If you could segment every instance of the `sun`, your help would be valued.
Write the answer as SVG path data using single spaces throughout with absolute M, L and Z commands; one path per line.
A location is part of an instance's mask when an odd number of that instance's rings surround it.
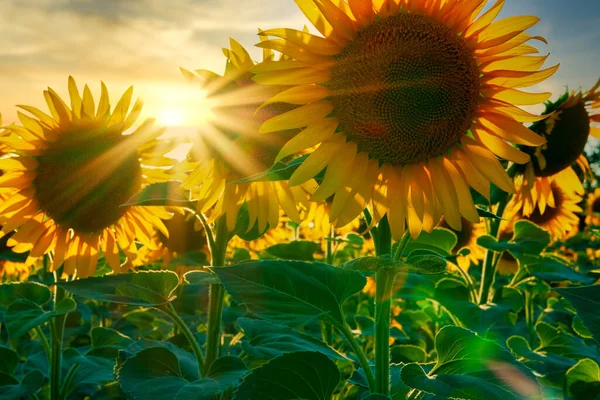
M 178 126 L 182 126 L 185 121 L 185 115 L 183 109 L 165 109 L 159 114 L 158 119 L 158 124 L 169 127 Z

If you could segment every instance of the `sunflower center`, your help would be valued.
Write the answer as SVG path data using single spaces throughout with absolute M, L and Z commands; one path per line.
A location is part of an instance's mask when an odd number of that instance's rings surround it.
M 456 33 L 430 16 L 402 13 L 396 16 L 377 21 L 358 33 L 357 37 L 337 56 L 331 79 L 327 85 L 333 94 L 331 100 L 334 105 L 333 115 L 340 123 L 339 130 L 358 145 L 358 150 L 365 152 L 382 163 L 397 165 L 421 161 L 444 154 L 465 135 L 470 127 L 479 103 L 479 70 L 473 53 Z
M 206 237 L 203 230 L 197 231 L 196 232 L 195 225 L 196 218 L 187 219 L 185 215 L 175 213 L 171 219 L 164 221 L 164 223 L 169 233 L 168 239 L 164 234 L 159 233 L 160 240 L 168 249 L 176 253 L 181 254 L 187 253 L 192 251 L 201 250 L 206 246 Z
M 564 197 L 562 193 L 559 188 L 552 184 L 551 188 L 555 203 L 555 207 L 547 206 L 543 214 L 541 213 L 539 207 L 536 207 L 533 213 L 527 218 L 534 223 L 539 225 L 543 225 L 555 219 L 561 212 L 562 206 L 564 201 Z
M 600 213 L 600 198 L 597 198 L 592 204 L 592 212 L 595 213 Z
M 119 207 L 141 189 L 142 173 L 137 153 L 124 143 L 127 138 L 118 131 L 95 125 L 74 128 L 62 134 L 58 140 L 50 145 L 38 159 L 39 164 L 34 182 L 36 196 L 42 210 L 62 226 L 80 232 L 97 232 L 117 222 L 127 212 L 127 207 Z
M 565 169 L 575 163 L 578 158 L 583 152 L 589 137 L 590 129 L 590 118 L 583 102 L 581 102 L 572 107 L 561 110 L 559 115 L 554 118 L 555 124 L 549 135 L 545 135 L 548 141 L 546 147 L 541 151 L 546 161 L 546 167 L 541 169 L 535 157 L 533 157 L 536 176 L 541 177 L 551 176 Z

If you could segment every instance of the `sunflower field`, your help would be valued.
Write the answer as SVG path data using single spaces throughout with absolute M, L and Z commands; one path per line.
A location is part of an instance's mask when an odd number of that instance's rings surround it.
M 0 399 L 318 400 L 453 399 L 482 400 L 531 399 L 600 399 L 600 148 L 592 137 L 600 138 L 600 85 L 556 94 L 535 91 L 557 71 L 538 50 L 547 40 L 526 32 L 540 20 L 535 15 L 497 18 L 506 0 L 316 0 L 295 0 L 311 27 L 258 30 L 262 59 L 257 61 L 233 38 L 224 52 L 225 72 L 180 69 L 190 87 L 209 94 L 211 121 L 185 138 L 189 150 L 181 157 L 171 156 L 177 144 L 155 120 L 141 118 L 143 105 L 130 88 L 116 101 L 102 82 L 98 92 L 68 76 L 68 92 L 60 94 L 50 88 L 43 92 L 46 108 L 18 105 L 17 122 L 0 124 Z M 544 112 L 528 111 L 538 104 Z

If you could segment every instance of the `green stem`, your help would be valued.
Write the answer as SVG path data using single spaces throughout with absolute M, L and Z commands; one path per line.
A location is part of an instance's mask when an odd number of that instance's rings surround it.
M 346 324 L 342 326 L 336 326 L 340 332 L 346 339 L 350 345 L 354 353 L 358 358 L 359 362 L 365 373 L 368 383 L 369 389 L 371 393 L 375 393 L 376 384 L 375 381 L 375 377 L 364 352 L 356 340 L 353 334 L 350 330 Z
M 51 361 L 51 353 L 52 355 L 51 349 L 49 343 L 40 326 L 35 326 L 35 331 L 40 339 L 42 343 L 44 350 L 45 353 L 49 362 Z
M 64 328 L 67 314 L 63 314 L 54 317 L 51 323 L 52 331 L 52 346 L 50 372 L 50 386 L 51 400 L 58 400 L 60 397 L 60 391 L 62 356 L 62 344 Z M 65 297 L 65 290 L 55 285 L 55 292 L 54 307 L 61 302 Z
M 71 381 L 73 377 L 80 365 L 81 364 L 74 364 L 70 369 L 63 383 L 60 393 L 60 400 L 62 400 L 66 399 L 68 395 L 67 391 L 70 385 Z
M 333 225 L 331 225 L 329 234 L 327 242 L 326 253 L 326 263 L 333 266 L 334 256 L 333 245 L 333 241 L 335 237 L 335 231 Z M 321 320 L 321 332 L 323 341 L 331 346 L 333 339 L 333 327 L 329 324 Z
M 478 301 L 480 305 L 488 303 L 491 287 L 492 289 L 496 269 L 495 252 L 490 250 L 486 250 L 483 266 L 480 288 Z M 489 224 L 491 225 L 490 236 L 497 238 L 499 233 L 500 221 L 494 220 Z M 503 217 L 504 212 L 508 203 L 508 195 L 502 200 L 501 200 L 498 206 L 497 215 Z
M 375 316 L 375 362 L 376 392 L 387 396 L 390 392 L 390 348 L 389 341 L 390 335 L 391 303 L 396 272 L 388 268 L 379 268 L 376 274 Z
M 407 246 L 410 239 L 410 233 L 407 231 L 404 235 L 395 252 L 394 255 L 393 259 L 397 261 L 401 259 Z
M 221 334 L 222 316 L 225 291 L 221 284 L 211 284 L 209 290 L 209 301 L 208 324 L 206 356 L 204 364 L 204 373 L 208 372 L 211 365 L 219 356 L 220 350 Z M 225 216 L 217 220 L 216 227 L 215 240 L 211 248 L 212 262 L 212 266 L 224 266 L 227 246 L 230 238 L 226 223 Z
M 526 321 L 528 328 L 529 337 L 528 340 L 531 347 L 533 348 L 535 347 L 533 343 L 535 334 L 534 325 L 534 311 L 533 294 L 529 290 L 525 290 L 525 313 Z
M 162 311 L 170 317 L 179 328 L 188 341 L 193 351 L 198 363 L 199 375 L 201 378 L 204 377 L 203 370 L 205 365 L 203 356 L 202 351 L 196 339 L 191 331 L 185 323 L 177 313 L 175 309 L 172 304 L 168 304 L 168 305 L 160 310 Z
M 386 214 L 380 221 L 378 225 L 377 230 L 378 239 L 375 243 L 376 256 L 379 256 L 389 254 L 391 254 L 392 246 L 392 241 L 391 232 L 387 216 Z

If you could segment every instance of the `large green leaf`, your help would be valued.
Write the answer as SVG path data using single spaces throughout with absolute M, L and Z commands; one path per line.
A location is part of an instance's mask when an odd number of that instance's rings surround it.
M 498 240 L 490 236 L 483 236 L 477 239 L 477 244 L 487 249 L 498 252 L 509 251 L 518 259 L 523 255 L 538 255 L 550 244 L 551 238 L 548 232 L 530 221 L 522 220 L 515 223 L 513 238 L 509 240 Z
M 508 374 L 518 377 L 526 382 L 530 391 L 528 395 L 539 394 L 535 377 L 529 369 L 515 359 L 509 351 L 492 341 L 479 337 L 472 332 L 455 326 L 446 326 L 440 330 L 435 339 L 435 347 L 438 358 L 436 363 L 428 374 L 419 364 L 409 364 L 404 367 L 401 374 L 402 379 L 406 385 L 412 388 L 446 398 L 460 398 L 470 400 L 477 400 L 482 399 L 489 400 L 518 399 L 522 398 L 523 393 L 516 392 L 509 382 L 504 381 L 499 377 Z
M 81 350 L 73 348 L 68 348 L 63 351 L 63 369 L 68 370 L 76 366 L 76 370 L 72 378 L 69 383 L 69 386 L 65 388 L 67 396 L 71 395 L 84 397 L 86 395 L 92 396 L 97 392 L 97 388 L 103 384 L 114 381 L 114 376 L 113 371 L 115 363 L 114 359 L 108 359 L 87 354 L 83 354 Z
M 147 186 L 139 192 L 131 197 L 123 206 L 168 206 L 185 207 L 195 209 L 196 205 L 194 201 L 189 199 L 188 193 L 189 192 L 181 188 L 181 182 L 177 181 L 170 181 L 166 182 L 155 183 Z
M 113 359 L 117 357 L 119 351 L 125 349 L 133 343 L 134 341 L 130 338 L 113 329 L 101 327 L 96 327 L 92 329 L 90 334 L 92 346 L 87 355 L 89 355 Z
M 34 370 L 27 373 L 23 378 L 20 383 L 15 382 L 14 384 L 0 385 L 0 397 L 4 400 L 17 400 L 27 398 L 35 393 L 43 386 L 44 378 L 41 372 L 36 370 Z
M 401 372 L 405 364 L 403 363 L 392 363 L 390 366 L 390 398 L 393 400 L 405 400 L 411 389 L 405 385 L 401 378 Z M 368 381 L 362 368 L 358 368 L 354 372 L 348 382 L 361 387 L 365 397 L 360 398 L 364 400 L 368 398 Z M 374 368 L 372 368 L 374 373 Z
M 315 400 L 330 400 L 340 380 L 340 372 L 335 363 L 322 353 L 305 351 L 303 352 L 288 353 L 273 359 L 259 368 L 255 369 L 247 376 L 234 394 L 233 400 L 262 399 L 285 400 L 292 399 Z
M 566 298 L 573 306 L 577 311 L 577 313 L 584 323 L 595 339 L 600 342 L 600 311 L 600 285 L 591 285 L 593 286 L 575 287 L 555 289 L 558 293 Z
M 41 306 L 49 302 L 52 297 L 50 289 L 46 286 L 38 283 L 30 282 L 24 282 L 22 283 L 8 283 L 0 285 L 0 322 L 2 322 L 4 314 L 11 303 L 17 300 L 26 300 L 38 305 Z
M 579 361 L 576 365 L 569 369 L 566 375 L 566 383 L 567 395 L 568 395 L 576 399 L 588 399 L 592 400 L 596 399 L 600 399 L 600 369 L 597 363 L 590 359 L 584 359 Z
M 549 282 L 569 281 L 575 283 L 591 284 L 597 279 L 585 275 L 576 271 L 572 267 L 565 264 L 564 260 L 552 257 L 540 257 L 535 263 L 522 264 L 530 274 L 542 280 Z
M 13 350 L 3 346 L 0 346 L 0 373 L 3 373 L 12 376 L 15 370 L 15 369 L 19 362 L 19 355 Z
M 118 380 L 123 390 L 129 398 L 168 400 L 185 399 L 209 400 L 226 390 L 238 384 L 242 376 L 246 371 L 245 364 L 237 357 L 224 357 L 215 361 L 211 366 L 206 377 L 195 381 L 190 381 L 184 377 L 180 368 L 180 363 L 176 355 L 165 347 L 151 347 L 142 350 L 126 360 L 117 370 Z
M 37 304 L 31 301 L 23 299 L 16 300 L 10 304 L 5 314 L 5 323 L 11 340 L 17 339 L 25 334 L 30 330 L 45 323 L 55 316 L 67 314 L 76 309 L 76 304 L 74 300 L 69 298 L 65 298 L 59 303 L 53 311 L 45 311 Z
M 423 231 L 416 241 L 410 238 L 406 246 L 405 251 L 407 254 L 415 250 L 421 250 L 426 249 L 434 252 L 444 257 L 450 256 L 454 247 L 456 246 L 457 240 L 457 236 L 450 230 L 442 228 L 436 228 L 430 233 Z M 398 243 L 395 243 L 393 247 L 396 249 Z
M 320 263 L 272 260 L 249 262 L 233 266 L 213 268 L 228 292 L 236 302 L 247 305 L 250 311 L 263 318 L 287 324 L 304 324 L 318 318 L 340 326 L 344 324 L 344 316 L 340 305 L 349 297 L 363 288 L 367 280 L 361 273 Z
M 96 277 L 60 283 L 56 285 L 70 292 L 82 297 L 97 300 L 137 306 L 161 306 L 171 301 L 176 297 L 172 294 L 179 284 L 179 279 L 176 273 L 169 271 L 142 271 L 135 273 L 109 275 L 102 277 Z
M 265 251 L 275 257 L 288 260 L 309 261 L 314 261 L 314 253 L 320 250 L 321 246 L 317 243 L 308 241 L 293 241 L 289 243 L 280 243 L 265 249 Z
M 262 320 L 254 320 L 246 318 L 241 318 L 237 321 L 244 333 L 244 338 L 242 342 L 242 346 L 244 350 L 250 357 L 263 360 L 268 360 L 286 353 L 301 351 L 315 351 L 320 352 L 333 359 L 342 360 L 346 358 L 323 342 L 308 335 L 299 332 L 286 326 L 278 325 Z

